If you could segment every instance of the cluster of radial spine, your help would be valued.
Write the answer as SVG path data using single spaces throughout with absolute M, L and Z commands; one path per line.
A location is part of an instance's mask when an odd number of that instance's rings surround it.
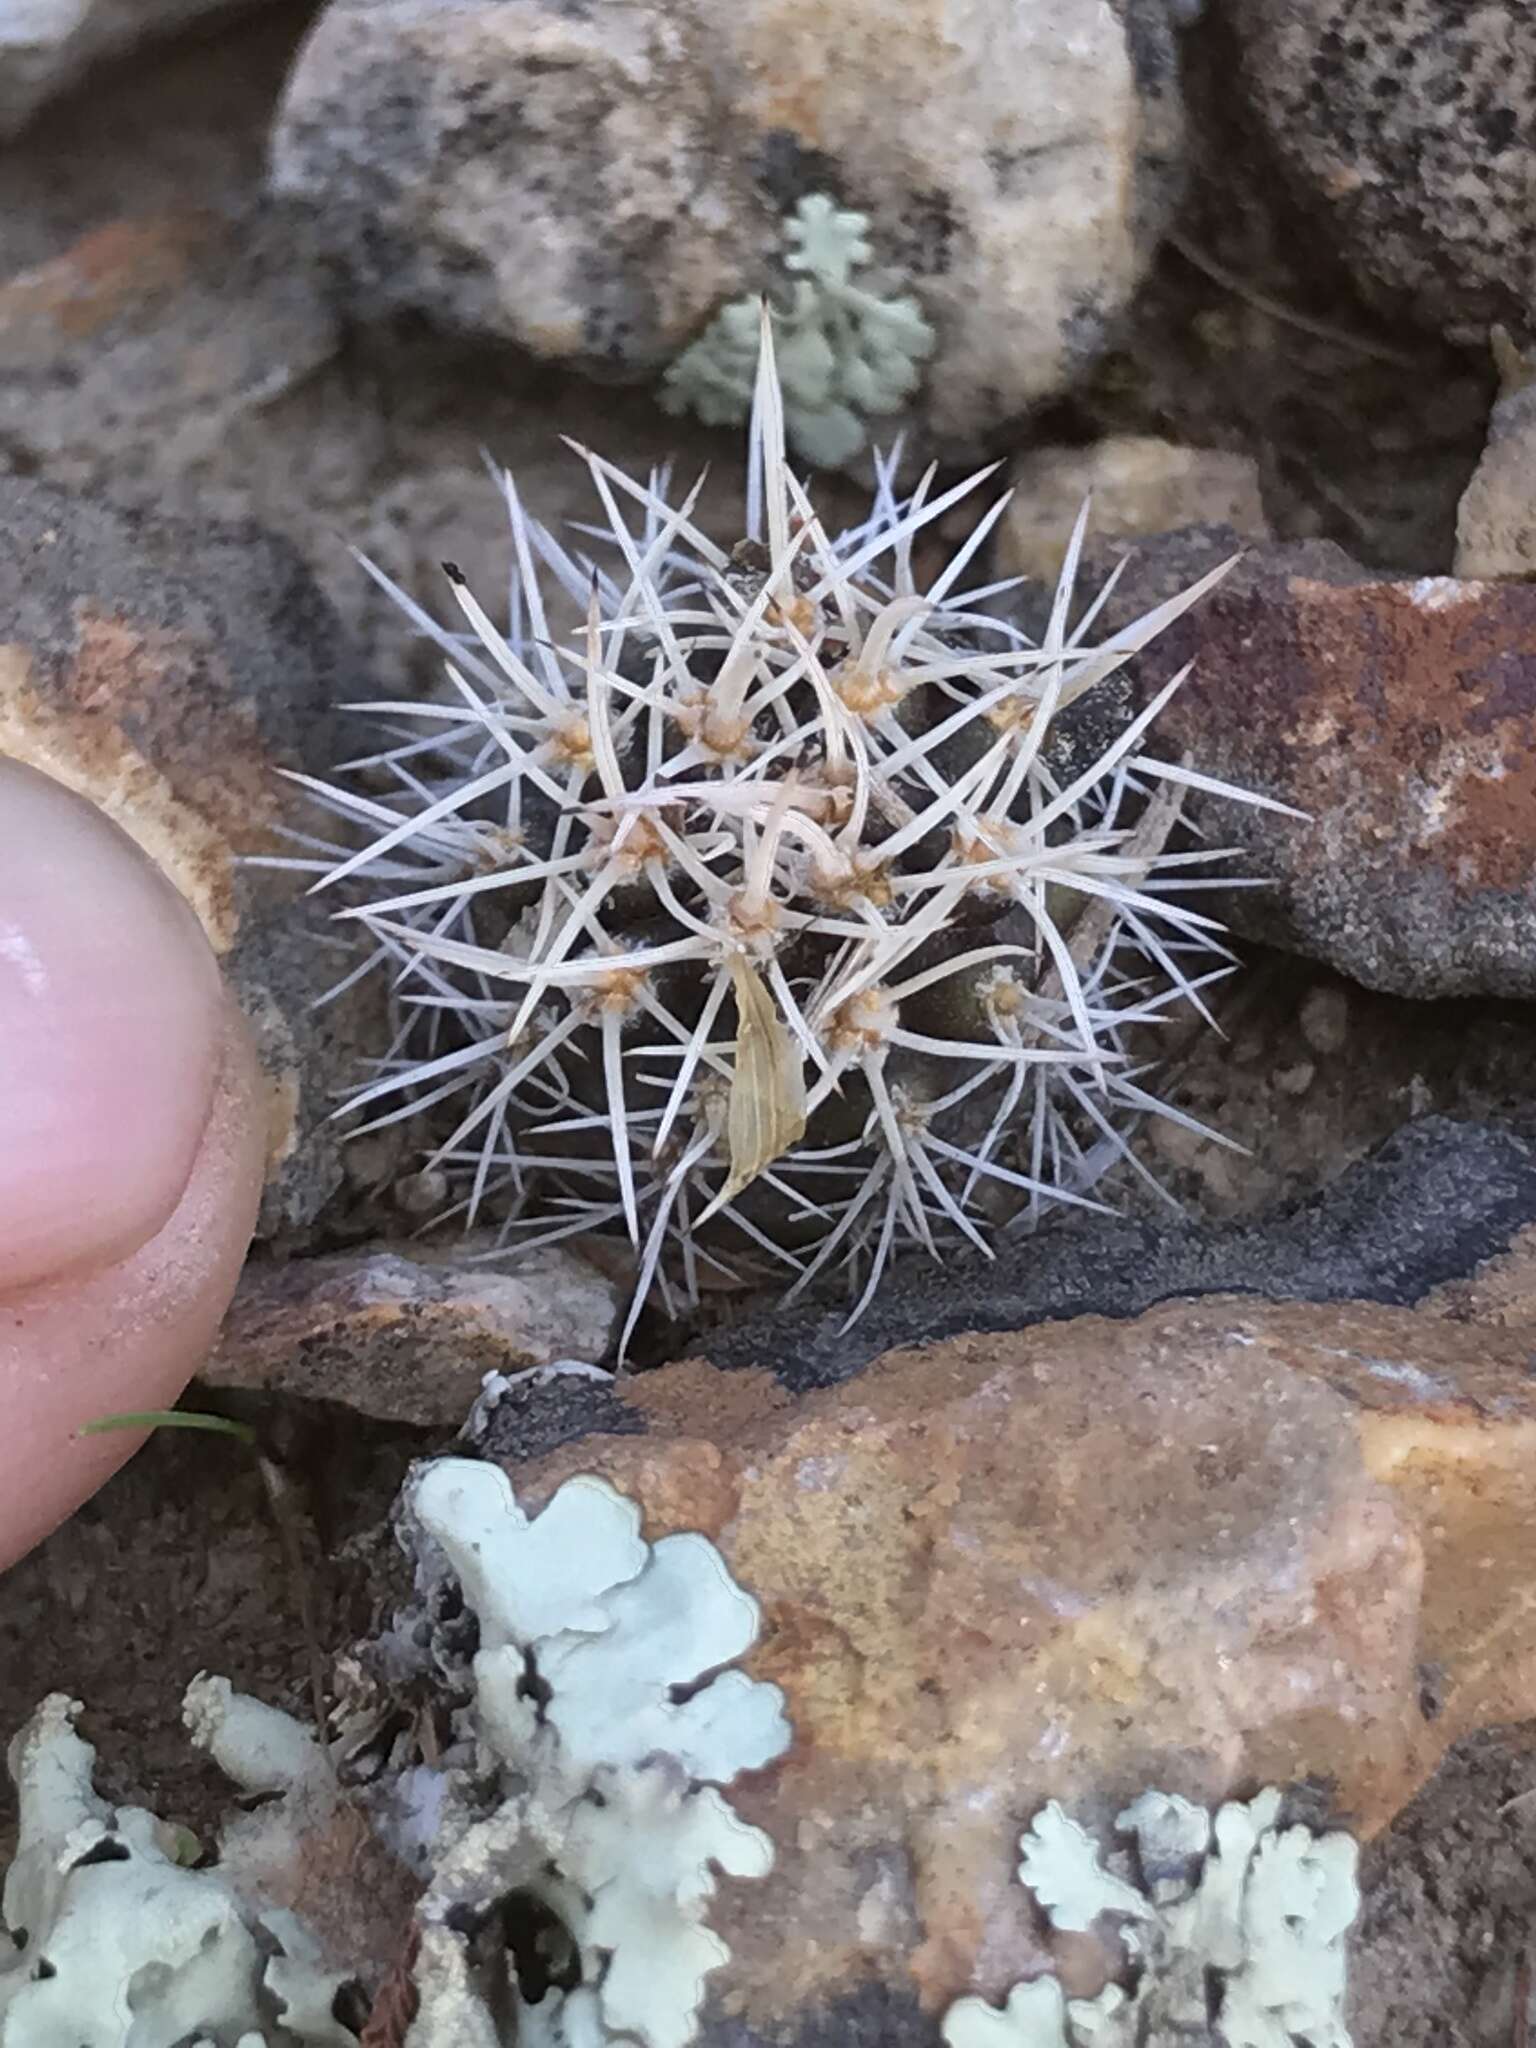
M 981 1252 L 1060 1202 L 1091 1206 L 1088 1190 L 1118 1162 L 1150 1179 L 1127 1140 L 1146 1112 L 1191 1121 L 1141 1088 L 1126 1038 L 1231 969 L 1216 923 L 1189 906 L 1213 849 L 1166 850 L 1187 790 L 1260 800 L 1146 751 L 1148 733 L 1181 672 L 1078 773 L 1058 769 L 1051 743 L 1057 721 L 1206 591 L 1219 570 L 1107 638 L 1093 637 L 1110 586 L 1074 618 L 1074 584 L 1088 508 L 1072 533 L 1049 621 L 1038 644 L 981 607 L 1005 585 L 965 589 L 966 573 L 1008 501 L 999 498 L 924 591 L 915 587 L 914 544 L 992 472 L 936 493 L 931 472 L 901 499 L 893 459 L 879 467 L 872 515 L 856 530 L 830 536 L 785 458 L 783 417 L 766 320 L 750 443 L 748 541 L 727 552 L 694 522 L 702 482 L 674 506 L 663 474 L 642 483 L 582 449 L 606 524 L 591 530 L 607 566 L 574 552 L 525 513 L 510 474 L 502 475 L 514 560 L 505 633 L 447 567 L 466 625 L 453 632 L 371 570 L 448 659 L 441 697 L 351 707 L 381 722 L 389 745 L 305 787 L 363 838 L 354 851 L 306 840 L 316 888 L 343 891 L 369 942 L 346 984 L 379 965 L 393 974 L 398 1027 L 392 1048 L 346 1105 L 370 1129 L 449 1105 L 432 1155 L 466 1224 L 493 1222 L 504 1251 L 589 1232 L 623 1233 L 638 1274 L 624 1344 L 648 1295 L 673 1312 L 709 1282 L 777 1268 L 792 1295 L 841 1266 L 861 1312 L 897 1250 L 968 1245 Z M 791 1069 L 792 1140 L 743 1185 L 727 1131 L 746 1011 L 742 975 L 768 1000 Z M 557 642 L 545 606 L 575 599 L 586 626 Z M 932 1006 L 959 990 L 968 1023 L 935 1029 Z

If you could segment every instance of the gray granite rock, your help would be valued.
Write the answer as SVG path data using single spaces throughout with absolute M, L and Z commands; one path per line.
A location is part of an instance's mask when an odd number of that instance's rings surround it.
M 274 188 L 312 215 L 361 312 L 414 309 L 440 324 L 633 381 L 659 377 L 728 303 L 747 306 L 765 288 L 786 304 L 813 273 L 789 252 L 799 206 L 825 200 L 865 223 L 852 282 L 880 301 L 911 306 L 902 322 L 933 331 L 917 416 L 944 443 L 963 443 L 1067 383 L 1096 352 L 1145 268 L 1177 180 L 1180 122 L 1172 33 L 1160 0 L 1117 10 L 1080 0 L 987 0 L 962 14 L 915 13 L 897 0 L 848 0 L 834 11 L 799 0 L 609 0 L 478 0 L 446 9 L 432 0 L 331 0 L 297 63 L 274 131 Z

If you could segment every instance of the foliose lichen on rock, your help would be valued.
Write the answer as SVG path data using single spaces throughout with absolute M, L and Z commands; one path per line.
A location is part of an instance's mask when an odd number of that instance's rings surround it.
M 1115 1831 L 1134 1840 L 1135 1852 L 1112 1857 L 1129 1875 L 1105 1867 L 1094 1839 L 1050 1801 L 1021 1838 L 1019 1876 L 1058 1930 L 1084 1932 L 1103 1915 L 1117 1916 L 1117 1934 L 1135 1974 L 1131 1989 L 1112 1982 L 1091 1999 L 1068 1998 L 1054 1974 L 1016 1984 L 1001 2011 L 975 1996 L 959 2000 L 944 2017 L 943 2036 L 949 2048 L 1130 2048 L 1208 2038 L 1209 2026 L 1228 2048 L 1350 2048 L 1343 2021 L 1345 1934 L 1358 1909 L 1357 1844 L 1342 1831 L 1316 1836 L 1304 1825 L 1281 1826 L 1282 1793 L 1271 1786 L 1246 1803 L 1229 1802 L 1213 1815 L 1183 1798 L 1149 1790 L 1116 1817 Z
M 893 414 L 918 389 L 922 365 L 935 349 L 936 336 L 915 296 L 869 267 L 874 254 L 866 215 L 839 207 L 823 192 L 803 197 L 785 223 L 784 269 L 791 274 L 788 292 L 773 300 L 786 428 L 793 448 L 811 463 L 835 469 L 868 445 L 868 421 Z M 750 414 L 760 346 L 761 300 L 748 293 L 723 305 L 703 334 L 674 361 L 663 379 L 662 404 L 671 412 L 692 411 L 708 424 L 741 424 Z

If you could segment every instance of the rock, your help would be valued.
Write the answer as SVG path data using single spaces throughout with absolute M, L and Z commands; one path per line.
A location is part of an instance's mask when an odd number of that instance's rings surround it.
M 1348 2028 L 1356 2048 L 1456 2048 L 1517 2043 L 1528 2013 L 1530 1903 L 1536 1876 L 1536 1838 L 1531 1825 L 1531 1788 L 1536 1779 L 1536 1732 L 1527 1724 L 1474 1737 L 1451 1753 L 1423 1793 L 1374 1846 L 1366 1864 L 1362 1915 L 1350 1937 Z
M 1220 524 L 1256 541 L 1272 537 L 1262 504 L 1257 463 L 1249 456 L 1212 449 L 1191 448 L 1150 436 L 1114 435 L 1085 448 L 1049 447 L 1030 449 L 1015 461 L 1011 475 L 1014 497 L 998 528 L 997 558 L 999 573 L 1051 581 L 1059 571 L 1073 524 L 1085 499 L 1091 499 L 1091 529 L 1097 540 L 1154 535 L 1195 523 Z
M 335 1089 L 352 1077 L 366 998 L 317 1013 L 310 1006 L 338 973 L 334 954 L 317 944 L 323 919 L 292 907 L 289 888 L 238 864 L 243 857 L 286 850 L 278 836 L 283 793 L 276 769 L 335 758 L 335 704 L 352 693 L 347 652 L 335 620 L 290 547 L 257 529 L 126 514 L 32 481 L 0 478 L 0 748 L 79 790 L 119 822 L 163 868 L 197 912 L 253 1024 L 272 1086 L 269 1180 L 261 1227 L 264 1233 L 308 1224 L 340 1179 L 336 1137 L 327 1122 Z
M 831 14 L 797 0 L 690 0 L 683 6 L 636 0 L 594 11 L 559 0 L 478 0 L 446 10 L 432 0 L 332 0 L 300 55 L 274 130 L 273 187 L 314 218 L 360 312 L 421 311 L 440 324 L 633 381 L 659 377 L 728 303 L 748 305 L 767 287 L 787 303 L 795 275 L 808 290 L 819 271 L 787 267 L 800 204 L 828 200 L 865 224 L 862 255 L 826 215 L 843 285 L 862 286 L 883 305 L 911 299 L 910 360 L 921 361 L 919 328 L 937 337 L 919 415 L 941 441 L 965 443 L 1065 383 L 1092 358 L 1144 269 L 1169 202 L 1180 127 L 1166 11 L 1145 3 L 1120 12 L 1085 0 L 1046 0 L 1025 10 L 994 0 L 963 14 L 855 0 Z M 870 308 L 857 294 L 839 299 L 858 326 Z
M 1396 581 L 1361 568 L 1331 543 L 1252 548 L 1207 598 L 1162 634 L 1136 668 L 1140 701 L 1189 661 L 1193 672 L 1159 720 L 1150 752 L 1176 762 L 1188 751 L 1201 771 L 1305 810 L 1310 824 L 1214 799 L 1191 806 L 1216 843 L 1240 848 L 1244 872 L 1268 878 L 1272 886 L 1228 892 L 1219 912 L 1241 933 L 1324 961 L 1368 987 L 1411 996 L 1536 996 L 1536 586 L 1435 577 Z M 1091 589 L 1120 555 L 1134 552 L 1104 617 L 1119 626 L 1241 545 L 1231 531 L 1191 529 L 1136 548 L 1109 542 L 1084 572 Z
M 228 11 L 241 0 L 20 0 L 0 17 L 0 136 L 13 136 L 41 107 L 75 83 L 99 62 L 126 54 L 142 44 Z
M 83 237 L 58 257 L 9 277 L 0 286 L 0 444 L 67 485 L 93 483 L 106 450 L 119 473 L 151 461 L 160 473 L 207 471 L 237 423 L 309 377 L 339 349 L 339 325 L 315 275 L 280 224 L 261 214 L 233 220 L 210 212 L 185 210 L 114 222 Z
M 1487 447 L 1461 499 L 1458 513 L 1455 573 L 1467 580 L 1506 577 L 1536 578 L 1536 492 L 1531 481 L 1536 474 L 1536 384 L 1528 384 L 1498 401 L 1491 414 Z
M 1001 1251 L 993 1264 L 951 1258 L 940 1275 L 923 1259 L 894 1269 L 859 1323 L 846 1329 L 847 1301 L 763 1310 L 711 1336 L 708 1355 L 719 1366 L 769 1369 L 794 1392 L 839 1382 L 885 1350 L 978 1331 L 1003 1331 L 1080 1315 L 1133 1316 L 1172 1296 L 1244 1292 L 1267 1298 L 1327 1302 L 1360 1299 L 1404 1307 L 1428 1300 L 1443 1286 L 1449 1298 L 1457 1288 L 1488 1285 L 1536 1222 L 1536 1144 L 1504 1129 L 1428 1115 L 1409 1124 L 1308 1202 L 1256 1222 L 1212 1226 L 1095 1218 L 1091 1228 L 1057 1227 Z M 1529 1291 L 1536 1320 L 1536 1280 Z M 1505 1291 L 1518 1299 L 1516 1278 Z
M 1233 90 L 1241 91 L 1264 148 L 1367 290 L 1406 310 L 1414 321 L 1464 341 L 1481 342 L 1491 320 L 1519 322 L 1536 298 L 1536 22 L 1525 0 L 1485 0 L 1477 6 L 1448 10 L 1433 0 L 1228 0 L 1221 13 Z
M 839 1387 L 793 1397 L 770 1372 L 722 1375 L 699 1360 L 666 1367 L 612 1390 L 645 1434 L 585 1436 L 530 1464 L 490 1438 L 530 1513 L 573 1473 L 593 1471 L 642 1504 L 645 1537 L 700 1530 L 762 1605 L 764 1628 L 747 1670 L 782 1686 L 795 1740 L 785 1760 L 732 1788 L 733 1805 L 777 1845 L 772 1873 L 711 1910 L 731 1957 L 713 1985 L 702 2044 L 821 2039 L 813 2025 L 880 1991 L 889 2048 L 931 2040 L 932 2015 L 969 1990 L 993 1997 L 1049 1961 L 1081 1994 L 1096 1989 L 1093 1945 L 1064 1943 L 1051 1957 L 1012 1885 L 1019 1826 L 1053 1797 L 1092 1827 L 1151 1784 L 1205 1803 L 1258 1783 L 1308 1784 L 1328 1819 L 1372 1834 L 1413 1794 L 1450 1742 L 1484 1723 L 1536 1713 L 1536 1629 L 1522 1563 L 1536 1534 L 1536 1407 L 1524 1342 L 1412 1310 L 1217 1299 L 1166 1303 L 1125 1324 L 1095 1318 L 887 1353 Z
M 509 555 L 506 509 L 483 456 L 514 466 L 526 503 L 555 528 L 599 511 L 585 466 L 556 438 L 551 412 L 567 432 L 642 475 L 678 453 L 693 472 L 709 461 L 698 431 L 660 417 L 647 396 L 601 392 L 573 378 L 557 400 L 517 389 L 501 363 L 423 338 L 375 337 L 372 355 L 341 351 L 338 317 L 301 237 L 263 208 L 226 213 L 170 211 L 113 220 L 0 284 L 0 465 L 157 515 L 261 521 L 293 541 L 354 639 L 372 697 L 437 683 L 436 664 L 409 623 L 348 552 L 354 544 L 405 588 L 433 602 L 444 558 L 461 562 L 478 589 L 503 583 Z M 739 531 L 746 468 L 739 455 L 718 462 L 700 510 L 723 531 Z M 837 517 L 864 517 L 863 498 L 849 490 Z
M 384 1420 L 457 1429 L 475 1403 L 486 1374 L 511 1375 L 564 1360 L 597 1361 L 608 1351 L 621 1305 L 619 1289 L 577 1254 L 553 1246 L 525 1254 L 504 1271 L 465 1261 L 488 1244 L 482 1234 L 435 1256 L 415 1247 L 374 1246 L 329 1256 L 248 1264 L 213 1356 L 200 1376 L 207 1384 L 323 1400 Z
M 1298 1015 L 1298 1024 L 1302 1037 L 1310 1048 L 1321 1057 L 1332 1057 L 1342 1052 L 1348 1042 L 1350 1026 L 1350 1002 L 1348 988 L 1338 983 L 1319 982 L 1310 989 L 1302 1002 Z
M 1445 1280 L 1425 1297 L 1424 1305 L 1451 1320 L 1493 1328 L 1513 1339 L 1536 1341 L 1536 1222 L 1515 1233 L 1505 1250 L 1478 1264 L 1470 1274 Z
M 48 262 L 80 237 L 118 218 L 139 219 L 195 205 L 230 214 L 249 208 L 260 187 L 271 108 L 289 65 L 301 22 L 291 7 L 279 1 L 230 15 L 214 34 L 194 34 L 160 45 L 147 59 L 113 66 L 108 90 L 74 92 L 50 106 L 47 119 L 34 122 L 17 145 L 0 152 L 0 275 Z

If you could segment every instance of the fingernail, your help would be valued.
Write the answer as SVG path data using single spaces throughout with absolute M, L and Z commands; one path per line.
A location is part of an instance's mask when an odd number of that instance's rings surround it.
M 220 973 L 200 926 L 180 895 L 126 834 L 86 801 L 33 769 L 0 759 L 0 1293 L 124 1256 L 149 1240 L 170 1217 L 187 1182 L 212 1097 L 222 1020 Z

